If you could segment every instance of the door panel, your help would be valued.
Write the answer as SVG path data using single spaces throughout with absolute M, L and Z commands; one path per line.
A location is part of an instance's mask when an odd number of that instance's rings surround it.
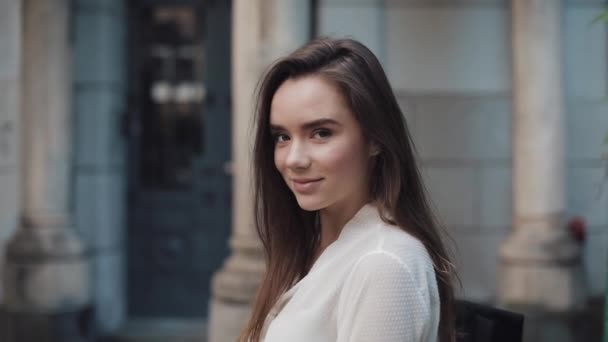
M 129 314 L 140 316 L 206 316 L 212 276 L 228 253 L 227 241 L 230 235 L 231 179 L 224 167 L 230 159 L 230 6 L 228 1 L 176 1 L 140 0 L 131 2 L 130 10 L 129 79 L 130 106 L 126 126 L 129 137 L 129 165 L 128 282 Z

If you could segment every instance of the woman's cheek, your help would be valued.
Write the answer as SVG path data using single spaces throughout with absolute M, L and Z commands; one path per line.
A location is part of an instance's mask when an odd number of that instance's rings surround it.
M 356 170 L 352 169 L 357 166 L 355 164 L 356 159 L 355 146 L 351 143 L 347 141 L 334 144 L 323 150 L 319 159 L 323 161 L 323 166 L 325 170 L 334 173 L 339 177 L 344 176 Z

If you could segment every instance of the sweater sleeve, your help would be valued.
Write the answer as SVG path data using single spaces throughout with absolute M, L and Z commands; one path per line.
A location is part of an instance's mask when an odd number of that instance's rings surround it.
M 423 272 L 416 272 L 417 268 L 411 269 L 397 257 L 391 254 L 379 251 L 368 254 L 359 259 L 347 279 L 340 296 L 337 313 L 337 342 L 414 342 L 425 341 L 430 337 L 431 303 L 426 277 Z

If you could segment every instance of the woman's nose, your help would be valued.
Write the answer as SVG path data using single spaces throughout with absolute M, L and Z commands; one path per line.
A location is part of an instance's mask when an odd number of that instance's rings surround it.
M 306 147 L 301 143 L 294 140 L 289 148 L 286 158 L 286 166 L 293 169 L 302 169 L 310 167 L 310 158 L 307 151 Z

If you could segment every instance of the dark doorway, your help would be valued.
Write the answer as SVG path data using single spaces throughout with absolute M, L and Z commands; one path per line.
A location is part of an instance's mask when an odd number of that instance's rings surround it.
M 231 148 L 230 119 L 230 1 L 131 0 L 129 6 L 129 108 L 125 128 L 129 136 L 128 241 L 128 315 L 142 317 L 206 317 L 212 276 L 228 253 L 227 241 L 230 235 L 231 183 L 228 166 Z

